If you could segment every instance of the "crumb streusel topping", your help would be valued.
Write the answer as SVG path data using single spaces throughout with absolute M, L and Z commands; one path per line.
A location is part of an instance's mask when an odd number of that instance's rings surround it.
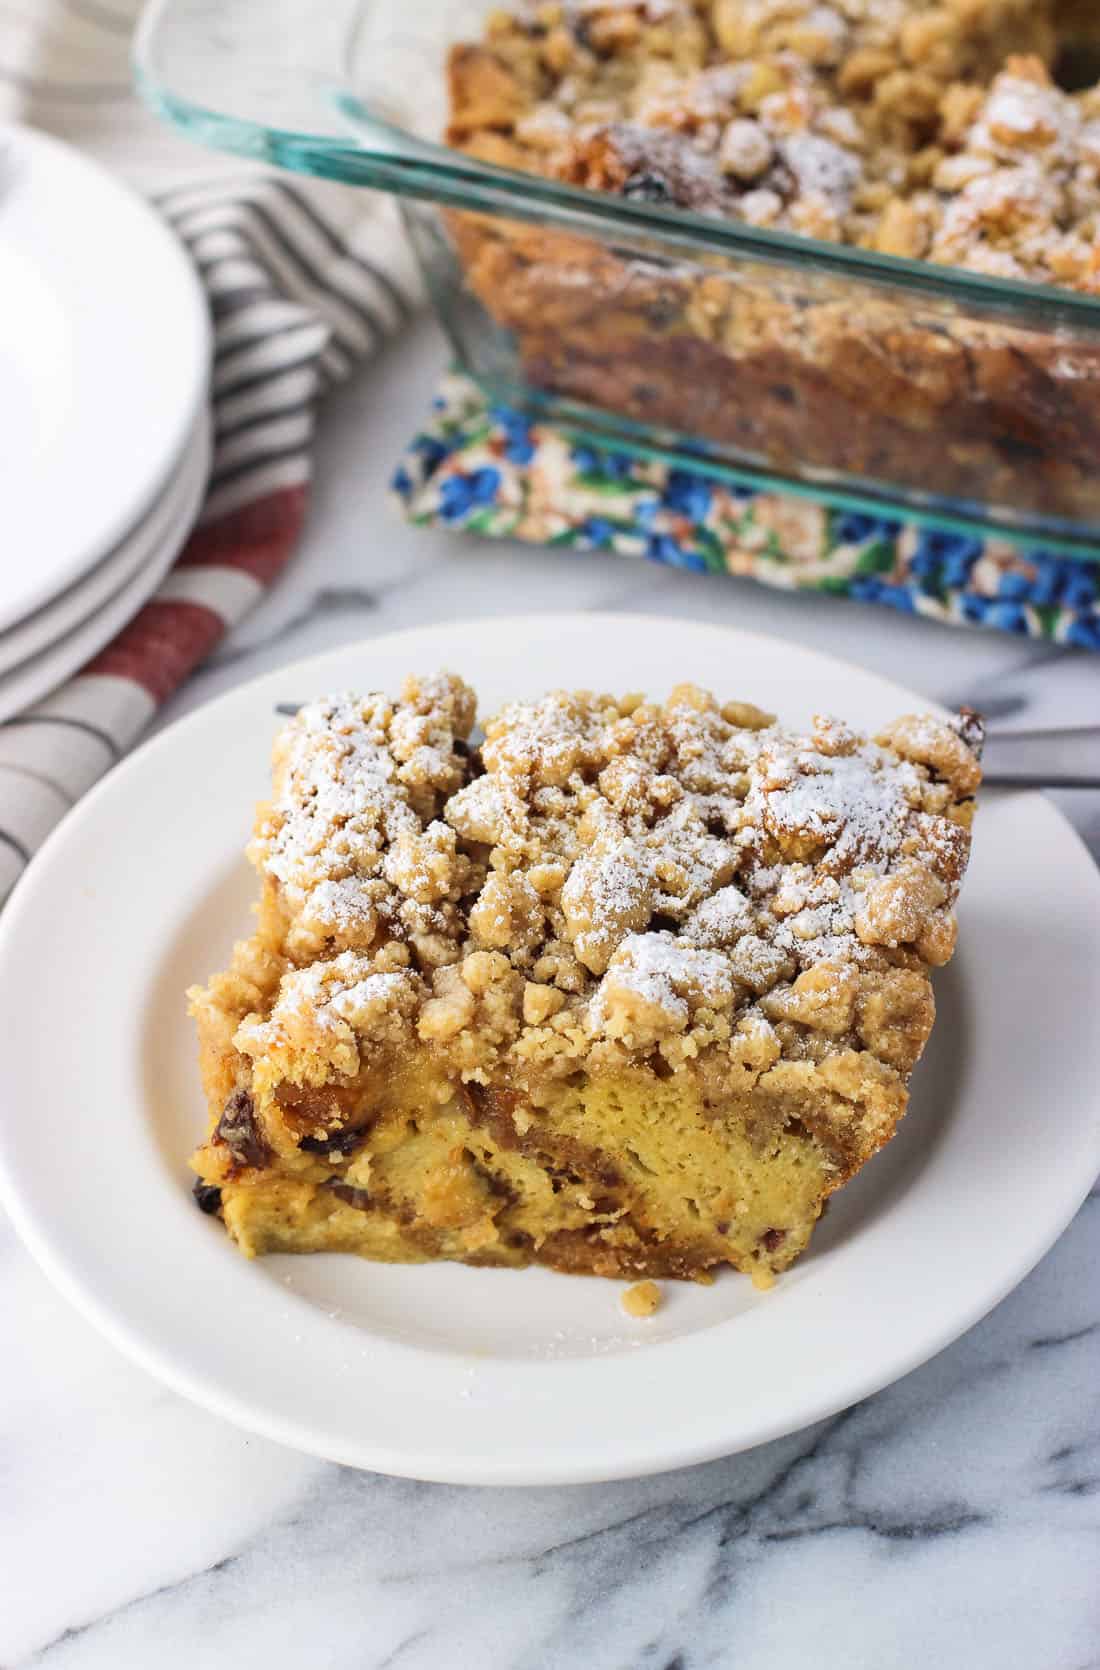
M 399 701 L 344 695 L 310 705 L 288 724 L 277 743 L 274 800 L 260 811 L 250 855 L 279 901 L 289 964 L 270 1015 L 245 1019 L 234 1042 L 275 1080 L 318 1071 L 317 1038 L 325 1040 L 324 1071 L 357 1072 L 360 1040 L 438 1044 L 467 1079 L 486 1081 L 503 1062 L 537 1077 L 661 1056 L 670 1066 L 713 1057 L 726 1073 L 799 1057 L 811 1062 L 853 1047 L 904 1069 L 912 1060 L 906 1018 L 927 1003 L 925 966 L 946 962 L 954 946 L 953 907 L 968 853 L 970 800 L 980 776 L 974 752 L 955 730 L 931 717 L 904 718 L 870 741 L 821 716 L 801 735 L 745 703 L 724 703 L 687 684 L 661 703 L 580 692 L 509 705 L 486 723 L 484 744 L 470 748 L 475 696 L 456 676 L 407 680 Z

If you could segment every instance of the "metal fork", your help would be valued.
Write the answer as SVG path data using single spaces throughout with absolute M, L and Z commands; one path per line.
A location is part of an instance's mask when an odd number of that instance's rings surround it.
M 1100 725 L 1077 728 L 1024 731 L 987 731 L 982 761 L 983 779 L 988 784 L 1022 787 L 1100 789 Z

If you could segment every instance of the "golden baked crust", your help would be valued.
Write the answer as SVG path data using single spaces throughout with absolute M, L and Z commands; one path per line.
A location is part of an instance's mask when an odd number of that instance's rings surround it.
M 1064 93 L 1049 73 L 1066 41 L 1100 37 L 1100 21 L 1049 0 L 681 0 L 522 6 L 493 16 L 485 40 L 452 53 L 450 142 L 477 156 L 579 186 L 999 277 L 1100 293 L 1100 90 Z M 526 379 L 540 389 L 726 446 L 744 460 L 795 472 L 824 471 L 1016 512 L 1094 521 L 1100 512 L 1092 462 L 1100 444 L 1100 353 L 1088 336 L 1026 325 L 835 278 L 694 258 L 652 260 L 568 231 L 456 214 L 450 220 L 469 286 L 516 341 Z
M 200 1204 L 220 1212 L 243 1251 L 345 1249 L 384 1259 L 452 1258 L 626 1275 L 699 1275 L 725 1261 L 765 1281 L 802 1250 L 825 1200 L 893 1133 L 934 1014 L 928 969 L 949 959 L 979 771 L 971 739 L 930 718 L 903 718 L 872 742 L 823 717 L 798 736 L 755 708 L 682 685 L 663 704 L 578 691 L 510 705 L 486 722 L 484 743 L 473 748 L 474 695 L 457 677 L 407 680 L 400 699 L 342 696 L 305 707 L 275 742 L 273 800 L 259 809 L 250 856 L 263 879 L 258 934 L 238 946 L 231 970 L 189 994 L 199 1030 L 211 1131 L 195 1158 Z

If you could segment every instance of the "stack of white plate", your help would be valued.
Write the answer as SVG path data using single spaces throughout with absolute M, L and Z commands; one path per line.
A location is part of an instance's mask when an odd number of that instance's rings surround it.
M 210 453 L 208 411 L 210 334 L 204 296 L 190 259 L 150 206 L 76 151 L 27 129 L 0 124 L 0 723 L 26 708 L 80 669 L 122 629 L 159 585 L 190 533 L 203 498 Z

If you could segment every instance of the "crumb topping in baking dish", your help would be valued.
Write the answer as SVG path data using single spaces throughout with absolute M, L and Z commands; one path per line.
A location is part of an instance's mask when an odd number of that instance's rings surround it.
M 572 5 L 533 3 L 490 14 L 484 41 L 453 51 L 451 141 L 478 155 L 588 187 L 918 259 L 925 258 L 1001 277 L 1039 280 L 1094 292 L 1098 285 L 1100 90 L 1068 93 L 1053 83 L 1051 71 L 1066 33 L 1054 0 L 706 0 L 578 0 Z

